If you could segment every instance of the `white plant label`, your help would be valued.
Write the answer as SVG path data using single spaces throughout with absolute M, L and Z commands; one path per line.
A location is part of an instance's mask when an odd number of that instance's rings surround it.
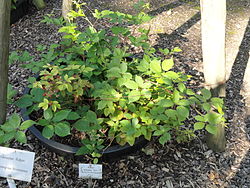
M 79 178 L 90 179 L 102 179 L 102 165 L 98 164 L 79 164 Z
M 13 179 L 30 182 L 31 181 L 33 168 L 34 162 L 35 153 L 26 151 L 9 148 L 4 147 L 0 147 L 0 177 L 4 177 L 6 178 Z

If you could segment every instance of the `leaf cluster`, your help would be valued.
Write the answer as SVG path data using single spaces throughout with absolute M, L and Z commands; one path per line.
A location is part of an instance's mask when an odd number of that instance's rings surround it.
M 139 24 L 149 20 L 150 16 L 142 12 L 135 16 L 106 10 L 100 12 L 96 10 L 93 14 L 97 22 L 103 19 L 107 19 L 114 25 L 109 28 L 103 29 L 97 29 L 80 8 L 76 11 L 72 11 L 69 15 L 69 22 L 64 22 L 46 17 L 44 21 L 61 25 L 59 32 L 64 33 L 60 44 L 53 44 L 48 47 L 39 45 L 37 49 L 40 53 L 40 59 L 36 61 L 26 53 L 19 57 L 28 62 L 25 67 L 39 73 L 39 78 L 30 77 L 30 94 L 23 96 L 16 104 L 20 107 L 27 107 L 27 114 L 38 112 L 42 114 L 36 119 L 36 124 L 43 127 L 42 132 L 44 137 L 51 138 L 55 135 L 63 137 L 77 132 L 81 146 L 76 155 L 90 154 L 94 157 L 99 157 L 106 144 L 111 145 L 114 141 L 121 145 L 128 144 L 133 145 L 138 137 L 142 136 L 149 140 L 154 136 L 159 137 L 159 142 L 163 145 L 171 139 L 175 139 L 179 142 L 187 141 L 195 137 L 195 131 L 203 129 L 215 135 L 217 125 L 225 122 L 223 110 L 223 100 L 219 98 L 212 98 L 209 90 L 203 88 L 198 94 L 185 86 L 190 76 L 173 71 L 174 62 L 173 54 L 181 51 L 178 47 L 172 50 L 164 49 L 155 49 L 149 45 L 148 40 L 149 30 L 139 29 L 140 36 L 135 36 L 131 29 L 121 25 Z M 72 21 L 80 17 L 90 24 L 84 31 L 80 31 L 77 24 Z M 144 55 L 140 57 L 130 54 L 129 49 L 134 46 L 141 47 Z M 166 59 L 155 55 L 158 53 L 170 57 Z M 195 122 L 193 126 L 186 125 L 191 121 Z

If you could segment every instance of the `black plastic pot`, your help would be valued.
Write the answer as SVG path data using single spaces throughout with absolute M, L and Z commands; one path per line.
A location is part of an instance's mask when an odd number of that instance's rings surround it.
M 119 158 L 123 156 L 139 150 L 147 144 L 149 142 L 143 137 L 139 137 L 133 146 L 131 146 L 127 144 L 123 146 L 117 145 L 112 146 L 108 147 L 104 152 L 103 150 L 102 160 L 107 161 L 111 161 L 115 159 Z M 59 154 L 64 156 L 71 157 L 75 156 L 76 158 L 75 154 L 79 148 L 78 147 L 74 147 L 56 142 L 56 141 L 43 137 L 42 133 L 34 126 L 33 126 L 29 128 L 29 130 L 41 143 L 52 151 Z M 24 121 L 30 119 L 28 116 L 24 115 L 26 111 L 26 109 L 21 109 L 21 111 Z M 24 94 L 28 94 L 30 89 L 26 88 L 24 92 Z
M 10 23 L 12 24 L 16 22 L 25 15 L 27 14 L 29 7 L 29 5 L 28 0 L 17 0 L 16 4 L 15 5 L 16 8 L 11 10 L 11 18 Z

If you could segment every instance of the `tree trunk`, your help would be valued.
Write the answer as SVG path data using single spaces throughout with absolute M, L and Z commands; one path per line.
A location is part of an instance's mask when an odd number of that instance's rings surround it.
M 10 19 L 11 1 L 9 0 L 0 0 L 0 124 L 2 124 L 6 121 L 7 103 L 7 95 L 8 75 L 8 66 L 9 46 L 10 26 Z
M 40 10 L 46 7 L 46 5 L 44 1 L 45 0 L 34 0 L 32 1 L 35 6 L 38 10 Z
M 211 90 L 213 96 L 218 96 L 225 97 L 226 68 L 225 62 L 225 34 L 226 12 L 226 0 L 200 0 L 201 6 L 201 18 L 202 26 L 201 24 L 202 34 L 202 43 L 203 63 L 204 75 L 206 84 Z M 224 126 L 219 124 L 217 134 L 213 135 L 208 135 L 207 139 L 207 143 L 209 147 L 215 151 L 223 151 L 225 148 L 225 143 L 226 145 Z
M 63 0 L 62 9 L 62 15 L 66 21 L 68 21 L 67 16 L 67 15 L 72 9 L 72 4 L 73 6 L 72 1 L 73 0 Z

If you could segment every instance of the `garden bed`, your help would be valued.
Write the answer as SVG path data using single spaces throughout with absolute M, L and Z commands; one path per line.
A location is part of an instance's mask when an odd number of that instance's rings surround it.
M 94 181 L 94 187 L 185 187 L 250 187 L 249 176 L 250 167 L 249 142 L 249 119 L 245 118 L 244 102 L 239 94 L 233 94 L 240 91 L 235 87 L 235 81 L 240 75 L 239 70 L 235 69 L 236 74 L 229 81 L 226 101 L 228 109 L 229 128 L 227 131 L 228 144 L 225 153 L 215 153 L 208 149 L 199 138 L 188 144 L 169 143 L 162 148 L 157 142 L 152 142 L 144 151 L 146 152 L 139 151 L 134 154 L 109 164 L 104 163 L 104 171 L 103 180 Z M 176 23 L 182 24 L 183 20 L 187 20 L 193 16 L 197 11 L 192 4 L 184 4 L 184 6 L 180 6 L 169 11 L 165 8 L 157 10 L 160 16 L 163 11 L 162 19 L 168 15 L 167 24 L 158 17 L 160 25 L 166 25 L 166 32 L 171 33 L 164 35 L 159 34 L 158 46 L 163 48 L 167 47 L 172 48 L 176 46 L 180 47 L 184 52 L 176 56 L 176 68 L 194 76 L 195 80 L 192 84 L 195 88 L 201 86 L 203 82 L 203 77 L 201 72 L 201 46 L 199 25 L 196 18 L 190 21 L 186 26 L 176 31 Z M 14 146 L 36 152 L 36 157 L 32 181 L 31 183 L 17 182 L 18 187 L 37 187 L 41 186 L 46 187 L 84 187 L 88 183 L 84 180 L 79 180 L 77 166 L 79 162 L 72 159 L 65 159 L 49 151 L 40 145 L 38 141 L 32 135 L 28 135 L 29 143 L 21 146 L 17 144 Z M 60 12 L 59 8 L 61 2 L 56 0 L 50 0 L 45 10 L 32 15 L 16 25 L 12 26 L 11 41 L 11 50 L 28 50 L 32 53 L 35 46 L 39 44 L 48 44 L 52 41 L 57 42 L 58 38 L 57 28 L 40 23 L 41 18 L 52 11 L 59 16 Z M 21 93 L 27 84 L 26 80 L 29 76 L 29 72 L 20 68 L 19 64 L 13 64 L 10 68 L 10 81 Z M 103 4 L 108 5 L 106 0 L 89 2 L 90 8 L 97 7 Z M 7 187 L 6 180 L 0 178 L 0 187 Z M 238 17 L 233 17 L 234 21 L 237 22 Z M 248 4 L 243 4 L 249 10 Z M 245 57 L 241 56 L 241 60 L 243 61 Z M 8 112 L 14 112 L 13 108 Z M 249 17 L 245 18 L 248 22 Z

